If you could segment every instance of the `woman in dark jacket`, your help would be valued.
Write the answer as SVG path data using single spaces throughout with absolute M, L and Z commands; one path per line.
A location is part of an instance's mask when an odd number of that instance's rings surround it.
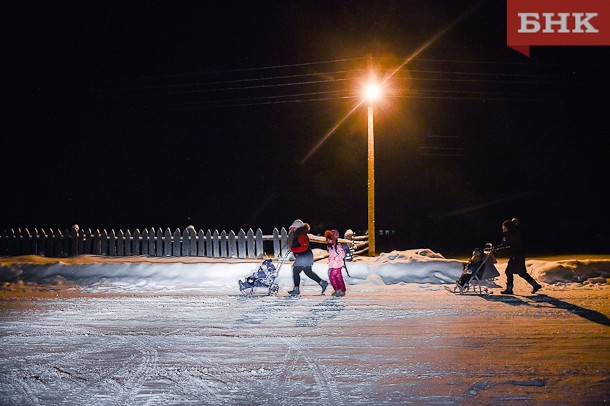
M 496 252 L 509 258 L 505 273 L 507 277 L 507 285 L 505 290 L 500 292 L 503 294 L 513 294 L 514 275 L 517 274 L 533 286 L 532 294 L 543 288 L 527 272 L 525 261 L 525 256 L 517 226 L 519 223 L 518 219 L 514 218 L 513 219 L 502 222 L 502 232 L 503 230 L 502 242 L 494 248 Z
M 321 286 L 323 295 L 329 283 L 322 279 L 316 274 L 312 270 L 314 260 L 313 253 L 310 247 L 310 242 L 307 234 L 310 229 L 309 225 L 298 219 L 293 222 L 289 229 L 288 242 L 290 247 L 290 251 L 295 255 L 295 260 L 292 267 L 294 288 L 288 292 L 291 295 L 300 295 L 300 273 L 302 271 L 310 278 L 316 282 Z

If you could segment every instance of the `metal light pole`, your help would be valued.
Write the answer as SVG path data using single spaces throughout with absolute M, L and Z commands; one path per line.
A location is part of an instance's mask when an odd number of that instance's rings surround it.
M 375 239 L 376 235 L 375 222 L 375 187 L 374 164 L 374 134 L 373 111 L 373 107 L 371 98 L 369 98 L 368 109 L 368 160 L 367 158 L 368 166 L 368 218 L 369 256 L 375 256 L 376 252 L 375 247 Z

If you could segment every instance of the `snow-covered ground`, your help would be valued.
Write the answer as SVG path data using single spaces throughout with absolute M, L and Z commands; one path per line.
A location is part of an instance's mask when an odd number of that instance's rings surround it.
M 461 274 L 463 262 L 423 249 L 384 253 L 374 258 L 361 258 L 349 264 L 348 293 L 343 299 L 320 294 L 320 288 L 304 276 L 303 296 L 291 299 L 285 292 L 291 288 L 290 263 L 286 263 L 279 274 L 280 292 L 277 297 L 241 297 L 236 281 L 254 271 L 261 261 L 213 260 L 198 258 L 112 258 L 85 256 L 59 260 L 32 256 L 0 259 L 0 400 L 1 405 L 46 404 L 138 405 L 171 404 L 340 404 L 597 404 L 610 401 L 610 259 L 527 260 L 528 270 L 545 288 L 537 295 L 529 295 L 530 287 L 516 276 L 515 296 L 500 296 L 498 287 L 491 287 L 492 295 L 456 295 L 447 291 Z M 320 260 L 313 269 L 326 279 L 326 262 Z M 502 275 L 495 286 L 503 286 L 505 261 L 495 264 Z

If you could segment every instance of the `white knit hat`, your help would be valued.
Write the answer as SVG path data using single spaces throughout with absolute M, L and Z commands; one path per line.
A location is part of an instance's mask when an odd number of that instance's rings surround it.
M 298 219 L 295 219 L 290 227 L 293 228 L 298 229 L 304 226 L 304 222 L 302 220 Z

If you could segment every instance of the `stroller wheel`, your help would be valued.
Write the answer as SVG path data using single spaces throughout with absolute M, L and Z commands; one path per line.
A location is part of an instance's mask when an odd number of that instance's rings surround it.
M 274 295 L 278 293 L 279 291 L 279 285 L 275 284 L 271 286 L 269 290 L 269 293 Z

